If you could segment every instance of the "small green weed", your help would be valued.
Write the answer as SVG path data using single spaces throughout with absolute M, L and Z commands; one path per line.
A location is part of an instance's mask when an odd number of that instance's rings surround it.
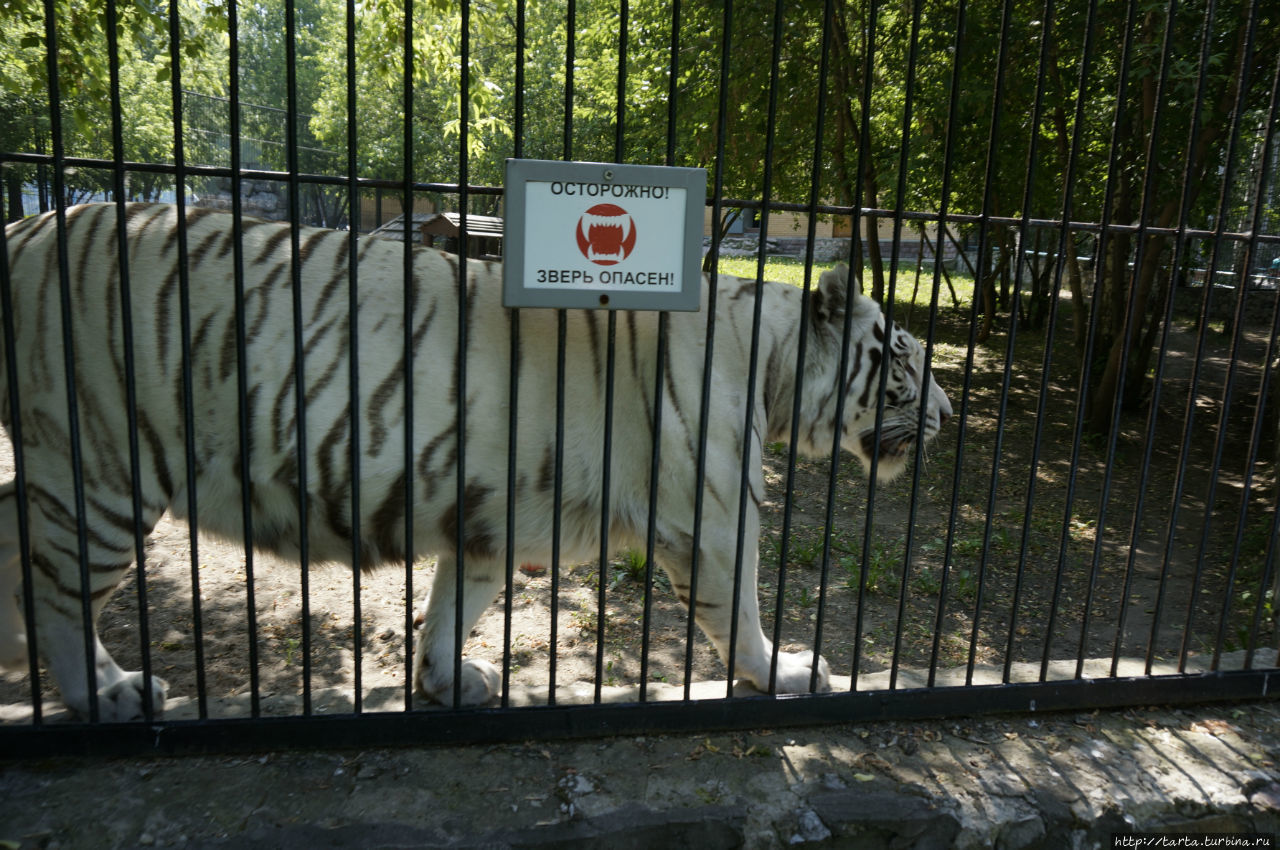
M 928 596 L 935 596 L 941 591 L 941 582 L 940 573 L 926 567 L 919 570 L 912 579 L 910 588 L 918 594 Z
M 899 587 L 899 577 L 898 573 L 899 559 L 897 550 L 901 545 L 901 540 L 888 543 L 880 542 L 873 544 L 866 570 L 866 588 L 869 593 L 895 593 Z M 854 590 L 858 589 L 861 578 L 861 572 L 858 560 L 853 554 L 841 557 L 838 563 L 846 573 L 845 582 L 846 586 Z
M 950 577 L 954 597 L 971 602 L 976 596 L 977 581 L 972 571 L 968 569 L 956 569 L 952 567 Z
M 647 563 L 644 551 L 636 549 L 630 549 L 623 552 L 619 560 L 619 567 L 623 575 L 628 579 L 639 584 L 643 584 L 645 580 Z

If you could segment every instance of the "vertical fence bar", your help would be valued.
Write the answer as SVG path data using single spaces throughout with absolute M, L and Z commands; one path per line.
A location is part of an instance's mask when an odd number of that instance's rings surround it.
M 250 713 L 253 718 L 261 715 L 261 699 L 256 602 L 252 478 L 252 446 L 248 392 L 247 317 L 245 307 L 245 279 L 243 234 L 241 135 L 238 1 L 228 3 L 229 81 L 230 178 L 232 229 L 232 256 L 238 409 L 237 413 L 242 529 L 245 563 L 245 611 L 247 627 L 250 686 Z
M 628 0 L 619 0 L 618 35 L 618 63 L 616 87 L 616 111 L 614 157 L 619 164 L 624 161 L 626 119 L 628 44 L 628 33 L 630 21 L 630 10 Z
M 290 258 L 294 336 L 293 366 L 296 411 L 295 428 L 298 498 L 299 567 L 302 629 L 301 657 L 302 661 L 303 715 L 310 715 L 312 711 L 311 620 L 309 569 L 309 491 L 307 425 L 307 402 L 305 366 L 306 348 L 306 323 L 303 303 L 300 234 L 300 191 L 297 124 L 298 118 L 296 58 L 296 8 L 293 0 L 285 0 L 286 93 L 287 101 L 286 121 Z
M 595 678 L 594 689 L 594 702 L 601 703 L 605 665 L 604 661 L 608 575 L 610 544 L 612 471 L 611 467 L 614 418 L 614 392 L 616 361 L 617 312 L 611 309 L 607 311 L 604 434 L 602 451 L 599 567 L 597 595 Z M 615 124 L 615 161 L 622 162 L 624 152 L 627 55 L 627 31 L 629 20 L 629 8 L 627 0 L 620 0 L 618 25 L 619 37 Z M 594 313 L 589 320 L 594 322 Z
M 198 588 L 199 552 L 198 490 L 196 470 L 193 362 L 190 293 L 190 276 L 187 231 L 186 165 L 182 107 L 183 103 L 181 46 L 181 16 L 179 0 L 170 0 L 168 16 L 170 74 L 174 148 L 174 182 L 177 219 L 175 232 L 177 249 L 177 272 L 179 296 L 182 392 L 185 445 L 185 468 L 190 555 L 190 570 L 193 592 Z M 198 592 L 193 599 L 193 607 L 199 605 Z
M 926 335 L 924 341 L 924 363 L 920 380 L 921 390 L 914 444 L 907 541 L 904 548 L 907 561 L 912 557 L 914 534 L 918 513 L 921 481 L 925 460 L 925 436 L 929 410 L 928 401 L 929 388 L 934 377 L 932 366 L 941 283 L 942 243 L 940 234 L 938 249 L 934 253 L 934 270 Z M 950 181 L 954 120 L 954 109 L 959 60 L 955 59 L 949 84 L 949 108 L 947 120 L 948 132 L 944 150 L 943 177 L 938 225 L 940 233 L 945 227 Z M 942 617 L 948 590 L 950 554 L 949 549 L 943 558 L 938 594 L 938 626 L 935 630 L 927 676 L 928 685 L 934 686 L 936 664 Z M 914 310 L 920 270 L 925 251 L 924 225 L 919 230 L 916 282 L 908 309 L 907 322 Z M 958 12 L 955 53 L 959 55 L 965 5 L 962 1 Z M 913 34 L 913 55 L 916 40 Z M 918 25 L 913 22 L 913 33 Z
M 762 288 L 765 277 L 766 253 L 773 185 L 773 164 L 777 120 L 778 82 L 783 30 L 783 9 L 781 0 L 773 5 L 771 33 L 772 37 L 770 59 L 771 67 L 765 135 L 766 144 L 761 185 L 760 228 L 757 236 L 756 291 L 754 298 L 753 333 L 757 338 Z M 772 635 L 772 645 L 767 691 L 775 693 L 785 594 L 786 571 L 792 515 L 795 463 L 793 458 L 787 467 L 782 530 L 779 542 L 779 553 Z M 745 488 L 751 460 L 749 437 L 754 398 L 748 397 L 748 424 L 744 434 L 741 482 Z M 798 333 L 807 341 L 808 285 L 812 272 L 812 259 L 807 257 L 805 265 L 805 296 L 802 300 L 801 317 Z M 789 452 L 793 455 L 798 422 L 797 412 L 802 387 L 797 386 L 793 396 L 792 419 L 792 435 Z M 828 56 L 824 54 L 819 76 L 818 98 L 821 103 L 824 99 Z M 823 24 L 826 33 L 830 27 L 830 8 Z M 810 232 L 814 231 L 817 219 L 810 213 Z M 763 564 L 757 556 L 757 576 L 763 572 Z M 803 359 L 804 342 L 799 345 L 797 359 Z M 739 550 L 743 528 L 739 522 Z M 820 130 L 815 134 L 819 145 L 822 134 Z M 823 110 L 820 106 L 817 112 L 821 123 Z M 815 156 L 812 164 L 817 165 L 819 158 Z M 797 367 L 798 377 L 803 370 Z
M 764 272 L 765 222 L 762 216 L 762 228 L 757 253 L 756 284 L 752 299 L 752 319 L 741 437 L 739 444 L 741 451 L 735 550 L 733 564 L 732 614 L 727 665 L 729 672 L 729 697 L 733 694 L 733 685 L 739 629 L 739 612 L 745 564 L 747 503 L 750 495 L 753 449 L 757 441 L 763 442 L 763 435 L 755 433 L 754 427 L 763 300 L 762 295 Z M 779 67 L 777 60 L 781 9 L 775 4 L 774 15 L 774 36 L 770 77 L 769 99 L 762 181 L 763 210 L 767 212 L 767 205 L 772 192 L 772 165 L 774 132 L 776 128 L 776 96 Z M 756 538 L 749 544 L 755 549 L 753 577 L 759 576 L 758 550 L 760 531 L 757 507 Z M 772 655 L 776 660 L 776 648 Z M 771 661 L 771 669 L 777 666 Z M 720 229 L 718 219 L 715 226 Z M 760 448 L 763 457 L 763 444 Z
M 453 704 L 456 709 L 461 706 L 462 682 L 462 652 L 464 637 L 464 604 L 466 541 L 465 529 L 466 453 L 467 364 L 470 288 L 466 219 L 468 211 L 468 169 L 470 57 L 470 0 L 463 0 L 461 7 L 460 48 L 459 194 L 457 367 L 456 376 L 456 417 L 455 432 L 457 436 L 456 483 L 456 565 L 454 640 L 454 683 Z M 412 522 L 412 514 L 406 513 L 406 523 Z
M 862 28 L 863 46 L 863 72 L 860 105 L 857 171 L 852 202 L 851 230 L 856 244 L 862 220 L 862 206 L 864 199 L 864 175 L 870 145 L 870 118 L 873 81 L 874 58 L 877 48 L 877 36 L 879 0 L 869 0 L 866 22 Z M 872 529 L 872 519 L 875 491 L 873 470 L 869 467 L 867 474 L 866 518 L 864 524 L 858 582 L 853 651 L 851 669 L 850 691 L 857 691 L 861 665 Z M 861 263 L 850 272 L 850 278 L 863 275 L 864 267 Z M 848 26 L 843 27 L 843 39 L 849 44 Z M 794 464 L 794 453 L 789 461 Z
M 508 443 L 505 564 L 504 623 L 501 706 L 506 709 L 510 703 L 512 652 L 512 628 L 516 535 L 516 502 L 520 363 L 522 359 L 519 308 L 509 308 L 509 356 Z M 524 122 L 525 50 L 527 5 L 525 0 L 517 0 L 515 33 L 516 43 L 513 130 L 513 156 L 518 159 L 523 156 L 525 126 Z
M 878 364 L 877 374 L 876 407 L 873 431 L 873 445 L 880 445 L 884 416 L 885 395 L 889 365 L 891 334 L 887 331 L 893 325 L 894 301 L 893 285 L 897 267 L 896 244 L 891 259 L 890 288 L 883 296 L 882 312 L 886 331 L 881 349 L 870 348 L 868 354 L 870 361 Z M 864 546 L 864 563 L 867 559 L 873 531 L 877 492 L 876 482 L 879 465 L 879 452 L 872 452 L 868 472 L 868 488 L 866 506 Z M 872 80 L 868 80 L 867 100 L 864 104 L 864 116 L 871 110 L 870 96 Z M 873 270 L 873 278 L 882 272 L 882 260 L 877 254 L 871 258 L 879 266 Z M 891 689 L 896 686 L 895 669 L 891 674 Z M 868 50 L 868 74 L 870 77 L 872 57 Z M 868 239 L 872 238 L 868 232 Z
M 551 579 L 551 601 L 548 666 L 549 670 L 548 705 L 556 705 L 557 663 L 559 627 L 559 597 L 561 574 L 560 564 L 562 527 L 561 509 L 563 493 L 565 386 L 565 363 L 567 339 L 567 314 L 565 310 L 557 309 L 557 341 L 555 439 L 553 486 L 553 517 Z M 563 128 L 563 159 L 570 162 L 573 158 L 574 75 L 576 63 L 576 0 L 569 0 L 566 10 L 565 76 Z
M 727 101 L 730 76 L 731 30 L 733 15 L 732 0 L 726 0 L 723 8 L 719 87 L 717 113 L 717 143 L 713 183 L 712 214 L 712 237 L 709 258 L 710 262 L 705 340 L 695 481 L 695 500 L 691 552 L 689 603 L 686 633 L 686 652 L 684 676 L 686 701 L 690 698 L 694 635 L 696 619 L 698 574 L 701 564 L 701 547 L 704 487 L 706 472 L 706 448 L 711 407 L 710 399 L 716 324 L 719 249 L 721 236 L 720 227 L 724 196 L 724 165 L 727 129 Z M 727 696 L 732 697 L 734 673 L 733 665 L 729 662 L 727 674 Z M 736 622 L 737 602 L 735 598 L 732 618 Z
M 599 566 L 597 596 L 595 676 L 594 689 L 594 702 L 601 703 L 605 665 L 604 661 L 606 626 L 606 611 L 609 559 L 609 539 L 612 477 L 611 472 L 612 436 L 614 421 L 614 402 L 613 393 L 616 365 L 617 311 L 607 310 L 604 432 L 602 452 Z M 595 322 L 596 312 L 587 313 L 588 321 Z
M 961 402 L 957 440 L 962 444 L 965 438 L 975 350 L 977 342 L 977 322 L 981 288 L 990 250 L 989 239 L 990 219 L 992 212 L 997 140 L 1003 113 L 1003 96 L 1009 49 L 1008 43 L 1013 4 L 1007 0 L 1003 5 L 1000 30 L 1001 34 L 992 102 L 992 117 L 989 127 L 981 211 L 979 221 L 978 255 L 965 370 L 965 379 Z M 989 489 L 981 557 L 978 566 L 978 574 L 965 683 L 972 684 L 982 617 L 991 529 L 990 517 L 994 512 L 994 484 Z M 955 471 L 957 494 L 962 468 L 958 459 Z
M 91 600 L 92 588 L 88 558 L 88 539 L 78 405 L 67 234 L 67 217 L 64 176 L 65 156 L 61 117 L 61 100 L 58 65 L 58 45 L 54 0 L 45 0 L 45 25 L 46 59 L 49 88 L 52 181 L 53 185 L 59 296 L 64 373 L 66 382 L 67 417 L 76 529 L 81 597 L 82 640 L 90 722 L 97 723 L 100 719 Z
M 514 581 L 516 538 L 516 508 L 519 390 L 519 378 L 522 355 L 519 312 L 518 308 L 510 308 L 508 312 L 509 324 L 509 376 L 508 453 L 506 516 L 505 587 L 503 605 L 504 618 L 501 704 L 504 709 L 510 706 L 512 663 L 512 622 L 514 598 Z M 522 1 L 519 9 L 523 14 L 524 6 Z M 523 35 L 523 20 L 520 29 Z
M 948 88 L 947 132 L 944 149 L 944 161 L 938 208 L 938 240 L 934 255 L 932 309 L 930 319 L 929 346 L 933 346 L 933 330 L 938 308 L 944 254 L 945 250 L 944 241 L 947 230 L 957 126 L 957 109 L 966 44 L 967 0 L 959 0 L 956 11 L 955 36 L 953 44 L 953 59 Z M 958 518 L 958 495 L 954 493 L 949 507 L 942 562 L 942 575 L 928 670 L 927 686 L 932 688 L 935 684 L 944 625 L 954 545 L 954 533 Z M 956 469 L 962 468 L 961 454 L 957 451 Z M 922 455 L 918 450 L 915 462 L 918 468 L 922 462 Z M 922 384 L 928 387 L 928 377 L 922 379 Z M 926 357 L 926 363 L 931 365 L 932 357 Z M 958 476 L 953 483 L 958 486 Z
M 359 324 L 360 308 L 359 285 L 359 237 L 362 214 L 362 202 L 358 173 L 358 96 L 356 70 L 356 0 L 346 0 L 346 31 L 347 192 L 349 201 L 347 262 L 348 266 L 348 366 L 349 431 L 350 495 L 351 559 L 353 618 L 353 712 L 359 715 L 363 710 L 363 616 L 361 591 L 363 554 L 362 548 L 361 471 L 361 401 L 359 375 Z
M 661 472 L 661 446 L 662 410 L 664 398 L 664 382 L 666 378 L 666 364 L 668 313 L 662 312 L 658 314 L 657 337 L 655 341 L 654 394 L 647 522 L 645 541 L 645 564 L 642 609 L 642 628 L 639 699 L 643 704 L 647 699 L 647 690 L 650 677 L 650 664 L 652 613 L 652 601 L 654 578 L 659 479 Z
M 118 263 L 120 286 L 120 312 L 125 380 L 131 500 L 138 595 L 139 638 L 144 688 L 143 705 L 145 719 L 150 722 L 154 719 L 156 706 L 152 706 L 150 636 L 146 583 L 145 534 L 142 525 L 142 505 L 136 393 L 135 356 L 132 317 L 132 294 L 125 199 L 125 182 L 123 128 L 119 73 L 118 14 L 115 0 L 107 0 L 105 21 L 107 38 L 111 117 L 112 159 L 112 187 L 115 195 Z M 197 671 L 198 704 L 203 718 L 205 707 L 203 673 L 203 656 L 198 577 L 193 572 L 193 634 Z
M 655 347 L 654 388 L 651 459 L 649 477 L 649 492 L 645 546 L 645 569 L 642 608 L 642 633 L 639 702 L 647 701 L 650 674 L 649 663 L 651 644 L 652 612 L 659 482 L 661 470 L 662 427 L 668 341 L 669 313 L 659 312 Z M 669 167 L 676 162 L 676 143 L 681 6 L 679 0 L 672 0 L 670 55 L 668 71 L 666 152 L 664 161 Z
M 8 407 L 9 419 L 7 429 L 13 447 L 15 512 L 18 523 L 19 563 L 22 585 L 21 598 L 27 644 L 27 657 L 32 717 L 32 726 L 37 727 L 44 725 L 42 687 L 35 605 L 29 527 L 29 506 L 22 436 L 21 405 L 17 364 L 18 358 L 15 340 L 12 282 L 10 275 L 7 230 L 0 226 L 0 321 L 3 331 L 7 394 L 4 400 Z M 4 187 L 0 184 L 0 199 L 4 199 Z
M 922 5 L 920 0 L 914 0 L 911 6 L 911 21 L 907 61 L 905 93 L 900 140 L 897 186 L 895 192 L 891 261 L 888 290 L 886 294 L 885 331 L 880 364 L 879 387 L 877 398 L 877 430 L 876 445 L 880 444 L 879 431 L 882 421 L 888 375 L 892 367 L 893 350 L 891 345 L 897 274 L 899 266 L 903 216 L 911 138 Z M 899 592 L 897 624 L 890 666 L 890 689 L 896 689 L 897 682 L 903 625 L 905 621 L 907 596 L 912 557 L 914 526 L 909 520 L 907 527 Z M 928 403 L 926 383 L 920 404 L 921 418 L 926 414 Z M 837 468 L 839 461 L 839 444 L 838 439 L 832 457 L 832 466 Z M 910 515 L 915 515 L 915 492 L 914 487 L 909 510 Z
M 561 551 L 562 519 L 560 507 L 563 503 L 564 420 L 565 408 L 565 371 L 567 328 L 567 314 L 565 310 L 557 309 L 557 336 L 554 467 L 553 478 L 553 521 L 550 571 L 551 575 L 548 675 L 548 705 L 555 705 L 557 701 L 556 686 L 559 619 L 559 596 L 561 573 L 560 563 Z
M 827 104 L 827 81 L 835 20 L 834 2 L 827 0 L 824 10 L 817 110 L 809 189 L 809 229 L 806 239 L 806 266 L 800 322 L 802 328 L 798 344 L 793 411 L 792 447 L 789 451 L 789 469 L 786 513 L 790 512 L 791 488 L 803 385 L 803 368 L 808 340 L 812 271 L 816 238 L 817 208 L 820 200 Z M 823 641 L 823 627 L 828 595 L 832 536 L 834 531 L 837 481 L 847 395 L 844 384 L 847 372 L 854 303 L 858 289 L 854 274 L 850 272 L 846 285 L 844 300 L 845 307 L 840 338 L 841 352 L 835 390 L 834 435 L 826 497 L 826 509 L 824 518 L 818 607 L 813 640 L 813 665 L 811 669 L 809 688 L 811 692 L 817 689 L 819 665 Z M 778 649 L 775 641 L 775 666 Z M 789 515 L 783 524 L 789 527 Z M 853 239 L 857 236 L 855 225 Z
M 414 487 L 413 476 L 415 453 L 413 438 L 414 416 L 413 353 L 413 320 L 416 302 L 416 291 L 413 268 L 412 228 L 414 208 L 413 140 L 414 48 L 414 0 L 404 0 L 403 91 L 403 169 L 401 190 L 403 201 L 404 241 L 402 257 L 403 329 L 403 401 L 404 411 L 402 497 L 404 504 L 404 562 L 406 595 L 405 608 L 405 679 L 403 695 L 405 711 L 412 709 L 415 683 L 413 586 L 414 548 Z

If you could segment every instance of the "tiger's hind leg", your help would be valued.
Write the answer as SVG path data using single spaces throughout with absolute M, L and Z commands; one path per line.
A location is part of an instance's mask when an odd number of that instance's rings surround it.
M 415 658 L 415 684 L 417 691 L 438 703 L 452 706 L 454 697 L 457 611 L 456 599 L 457 567 L 455 558 L 441 556 L 438 562 L 430 591 L 418 618 L 421 622 Z M 465 561 L 461 631 L 464 640 L 496 597 L 503 583 L 503 570 L 497 560 L 468 556 Z M 485 660 L 462 658 L 460 673 L 461 686 L 460 701 L 463 706 L 483 705 L 495 696 L 501 683 L 500 672 Z
M 14 483 L 10 481 L 0 487 L 0 669 L 11 670 L 25 670 L 28 662 L 27 640 L 25 622 L 20 610 L 21 571 L 16 493 Z
M 810 651 L 795 653 L 778 651 L 776 672 L 773 668 L 774 646 L 762 629 L 759 609 L 757 576 L 759 524 L 757 512 L 753 505 L 748 507 L 744 535 L 748 545 L 744 545 L 737 605 L 733 602 L 736 542 L 736 517 L 715 517 L 704 525 L 699 572 L 694 603 L 696 622 L 714 645 L 727 668 L 730 664 L 730 646 L 734 647 L 732 674 L 748 679 L 757 690 L 768 694 L 773 677 L 773 692 L 781 694 L 802 693 L 830 690 L 828 663 Z M 658 549 L 659 561 L 666 571 L 679 598 L 686 607 L 690 604 L 692 539 L 680 534 L 680 545 L 667 544 Z M 734 638 L 734 608 L 737 613 L 736 642 Z
M 83 613 L 78 539 L 75 518 L 56 498 L 29 486 L 29 519 L 33 591 L 38 648 L 68 708 L 84 719 L 90 716 L 89 668 L 85 656 L 85 619 Z M 134 558 L 132 518 L 126 520 L 91 506 L 87 508 L 89 588 L 90 600 L 90 638 L 93 649 L 92 673 L 97 696 L 99 718 L 105 722 L 144 720 L 144 694 L 148 686 L 141 672 L 123 670 L 99 640 L 96 625 L 99 614 Z M 166 684 L 156 676 L 150 679 L 150 694 L 155 715 L 163 711 Z M 142 520 L 148 534 L 160 515 L 154 511 Z

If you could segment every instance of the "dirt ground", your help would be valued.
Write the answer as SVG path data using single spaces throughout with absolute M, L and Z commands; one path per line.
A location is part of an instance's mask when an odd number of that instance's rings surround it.
M 1199 374 L 1192 369 L 1197 329 L 1182 321 L 1172 329 L 1148 472 L 1143 480 L 1147 417 L 1126 413 L 1112 454 L 1103 440 L 1074 441 L 1074 375 L 1067 328 L 1060 328 L 1050 360 L 1045 414 L 1037 415 L 1045 341 L 1041 333 L 1019 333 L 1006 394 L 1004 384 L 1008 335 L 1001 332 L 969 354 L 967 318 L 950 312 L 940 315 L 932 365 L 957 414 L 928 452 L 918 474 L 870 491 L 856 463 L 845 456 L 836 472 L 830 537 L 824 535 L 831 471 L 826 461 L 802 461 L 797 468 L 785 575 L 779 575 L 787 450 L 768 446 L 760 592 L 768 632 L 780 611 L 783 649 L 819 647 L 838 675 L 868 675 L 891 669 L 1037 663 L 1044 659 L 1136 657 L 1171 663 L 1245 649 L 1255 614 L 1260 614 L 1262 644 L 1274 643 L 1262 583 L 1273 508 L 1270 462 L 1258 463 L 1245 487 L 1258 380 L 1267 345 L 1262 328 L 1245 334 L 1222 444 L 1216 442 L 1230 340 L 1211 331 Z M 407 635 L 406 579 L 419 599 L 429 584 L 433 561 L 356 576 L 336 569 L 300 570 L 214 540 L 192 538 L 186 526 L 165 519 L 146 544 L 149 635 L 145 638 L 154 672 L 168 680 L 170 697 L 206 692 L 218 710 L 241 711 L 255 684 L 269 714 L 272 696 L 356 685 L 357 658 L 361 693 L 404 691 Z M 471 636 L 466 651 L 502 666 L 508 644 L 512 688 L 546 688 L 553 657 L 557 684 L 594 683 L 598 666 L 603 686 L 637 683 L 646 628 L 650 639 L 649 682 L 683 685 L 687 664 L 695 681 L 723 678 L 724 670 L 700 632 L 686 651 L 687 618 L 660 574 L 646 608 L 644 556 L 625 552 L 602 574 L 598 565 L 562 565 L 552 638 L 551 570 L 518 568 L 512 578 L 510 637 L 504 629 L 504 598 L 497 601 Z M 135 578 L 131 573 L 102 616 L 102 638 L 127 670 L 142 665 Z M 0 706 L 29 702 L 25 675 L 6 674 L 0 678 Z M 603 644 L 598 639 L 600 581 L 606 587 Z M 250 566 L 256 631 L 251 635 L 247 619 Z M 1180 437 L 1187 412 L 1196 416 L 1190 443 Z M 309 633 L 302 628 L 304 595 L 309 611 Z

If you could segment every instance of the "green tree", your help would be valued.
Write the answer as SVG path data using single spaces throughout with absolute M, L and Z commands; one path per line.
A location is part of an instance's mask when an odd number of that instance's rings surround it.
M 1163 230 L 1177 225 L 1185 201 L 1192 226 L 1213 227 L 1219 199 L 1232 193 L 1220 182 L 1243 162 L 1239 147 L 1229 162 L 1230 128 L 1249 112 L 1260 108 L 1271 94 L 1271 73 L 1280 44 L 1280 15 L 1263 3 L 1256 9 L 1258 41 L 1250 52 L 1247 41 L 1248 3 L 1220 3 L 1213 18 L 1207 20 L 1204 5 L 1185 5 L 1172 20 L 1159 5 L 1143 10 L 1134 32 L 1130 72 L 1133 78 L 1116 110 L 1115 139 L 1117 167 L 1106 170 L 1112 185 L 1111 220 Z M 1087 398 L 1089 428 L 1100 433 L 1108 432 L 1115 404 L 1131 409 L 1140 405 L 1147 391 L 1146 374 L 1174 281 L 1170 278 L 1172 240 L 1163 232 L 1145 234 L 1139 247 L 1132 233 L 1111 234 L 1104 242 L 1104 255 L 1092 308 L 1097 313 L 1095 355 Z M 1231 257 L 1221 255 L 1218 268 L 1230 268 Z M 1199 55 L 1203 45 L 1208 65 L 1202 68 Z M 1171 47 L 1167 57 L 1162 47 L 1166 39 Z
M 346 154 L 349 117 L 353 117 L 358 129 L 357 154 L 361 175 L 396 181 L 405 177 L 404 134 L 405 100 L 404 41 L 406 29 L 402 5 L 388 0 L 375 0 L 363 6 L 355 28 L 357 106 L 354 117 L 347 114 L 346 14 L 328 14 L 321 26 L 321 48 L 317 54 L 317 92 L 311 129 L 327 146 Z M 462 21 L 460 11 L 450 5 L 417 3 L 413 22 L 412 125 L 412 160 L 409 171 L 416 182 L 457 182 L 459 170 L 458 142 L 461 136 Z M 467 129 L 469 181 L 501 182 L 501 158 L 495 152 L 510 135 L 508 89 L 502 85 L 513 44 L 504 21 L 514 4 L 500 3 L 473 10 L 471 42 L 477 46 L 468 57 L 470 76 Z
M 121 112 L 129 118 L 123 123 L 124 149 L 118 153 L 125 159 L 149 162 L 173 160 L 173 134 L 168 6 L 156 3 L 138 2 L 119 5 L 115 19 L 119 61 L 119 92 Z M 64 153 L 69 156 L 112 159 L 110 103 L 112 98 L 107 29 L 110 22 L 106 6 L 57 0 L 53 4 Z M 0 128 L 0 150 L 44 154 L 52 153 L 48 64 L 48 38 L 43 4 L 34 0 L 9 0 L 0 19 L 0 107 L 10 118 Z M 184 0 L 178 4 L 183 77 L 214 88 L 219 77 L 206 72 L 204 61 L 220 52 L 225 42 L 225 14 L 221 8 Z M 68 202 L 111 188 L 109 173 L 84 169 L 65 175 Z M 21 185 L 37 176 L 35 167 L 8 164 L 3 175 L 10 219 L 21 215 Z M 162 182 L 158 177 L 135 173 L 127 190 L 131 197 L 154 197 Z

